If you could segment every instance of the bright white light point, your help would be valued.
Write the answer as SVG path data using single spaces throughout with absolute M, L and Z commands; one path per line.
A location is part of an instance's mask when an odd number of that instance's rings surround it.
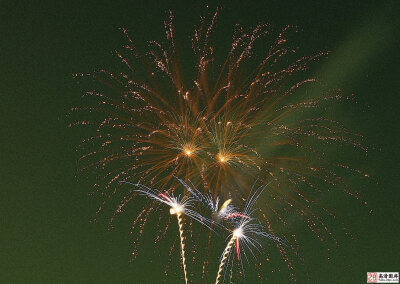
M 219 161 L 222 163 L 226 162 L 227 161 L 227 157 L 221 154 L 219 154 L 218 157 Z
M 183 152 L 186 156 L 190 157 L 194 152 L 193 148 L 192 148 L 189 146 L 183 148 Z
M 243 233 L 242 229 L 240 228 L 238 228 L 234 230 L 233 235 L 234 237 L 238 238 L 242 237 Z
M 183 210 L 182 206 L 178 204 L 179 205 L 173 206 L 175 207 L 170 208 L 170 213 L 171 215 L 178 214 L 183 212 Z

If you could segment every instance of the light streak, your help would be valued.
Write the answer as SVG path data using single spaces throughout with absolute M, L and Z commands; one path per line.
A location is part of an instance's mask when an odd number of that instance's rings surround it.
M 216 282 L 214 283 L 218 284 L 222 275 L 226 261 L 227 260 L 229 259 L 229 256 L 231 252 L 232 247 L 237 237 L 238 236 L 233 235 L 224 250 L 222 258 L 220 262 L 220 263 L 217 275 Z

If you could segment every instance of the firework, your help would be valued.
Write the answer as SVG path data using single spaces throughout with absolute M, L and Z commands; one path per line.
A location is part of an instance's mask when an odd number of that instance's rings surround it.
M 299 57 L 290 64 L 278 63 L 296 52 L 296 47 L 289 45 L 286 37 L 296 27 L 287 26 L 276 35 L 268 25 L 258 25 L 248 33 L 238 26 L 235 30 L 231 47 L 222 65 L 215 55 L 211 40 L 218 12 L 215 12 L 208 26 L 203 19 L 199 28 L 195 30 L 192 40 L 194 59 L 191 72 L 194 77 L 190 80 L 184 80 L 175 43 L 172 12 L 165 23 L 166 38 L 163 42 L 152 41 L 148 42 L 148 50 L 140 51 L 133 42 L 126 29 L 127 45 L 120 51 L 114 52 L 124 65 L 116 72 L 103 69 L 87 75 L 100 83 L 96 91 L 89 91 L 85 95 L 89 100 L 89 105 L 72 109 L 89 114 L 85 120 L 79 120 L 72 124 L 92 126 L 95 134 L 84 140 L 81 146 L 84 153 L 80 160 L 83 170 L 95 169 L 99 174 L 98 182 L 105 181 L 105 188 L 120 180 L 126 180 L 157 185 L 161 189 L 170 188 L 173 175 L 192 180 L 197 185 L 203 185 L 216 196 L 233 185 L 243 188 L 256 178 L 276 176 L 276 170 L 292 173 L 296 179 L 316 175 L 327 180 L 327 171 L 317 166 L 313 168 L 304 157 L 271 155 L 272 150 L 282 147 L 291 147 L 318 152 L 303 140 L 312 138 L 320 142 L 346 142 L 358 145 L 352 134 L 333 121 L 316 115 L 312 110 L 326 107 L 329 102 L 342 99 L 342 94 L 335 92 L 308 98 L 301 94 L 307 85 L 318 80 L 311 78 L 293 77 L 308 69 L 310 63 L 327 54 L 322 52 L 312 56 Z M 254 45 L 270 42 L 269 50 L 257 52 Z M 263 52 L 265 56 L 257 64 L 253 64 L 253 56 L 260 56 Z M 304 114 L 310 109 L 311 119 Z M 299 165 L 303 166 L 299 172 Z
M 180 196 L 175 197 L 167 193 L 163 193 L 155 189 L 152 189 L 140 184 L 136 184 L 127 183 L 140 189 L 133 190 L 140 193 L 149 198 L 165 204 L 169 206 L 171 215 L 176 215 L 178 223 L 181 248 L 181 256 L 185 279 L 185 283 L 188 283 L 187 268 L 186 264 L 185 249 L 185 241 L 183 225 L 183 214 L 195 220 L 208 227 L 209 227 L 210 221 L 205 218 L 198 213 L 193 209 L 195 205 L 195 199 L 186 195 L 181 198 Z
M 220 260 L 218 272 L 217 273 L 216 284 L 220 283 L 223 272 L 226 268 L 226 266 L 233 254 L 232 249 L 235 244 L 237 258 L 240 262 L 242 252 L 248 262 L 246 251 L 240 248 L 246 248 L 255 258 L 254 249 L 260 252 L 262 246 L 259 240 L 261 238 L 265 238 L 277 241 L 282 244 L 283 242 L 281 239 L 271 234 L 264 232 L 263 227 L 255 218 L 251 217 L 255 210 L 256 209 L 252 209 L 257 200 L 266 187 L 266 185 L 257 189 L 254 193 L 250 195 L 246 202 L 243 212 L 233 212 L 227 215 L 226 218 L 232 220 L 233 226 L 234 228 L 229 237 L 229 241 L 226 246 Z
M 77 147 L 81 154 L 79 165 L 82 172 L 96 173 L 94 184 L 105 196 L 105 201 L 99 208 L 98 213 L 107 201 L 121 192 L 118 181 L 125 180 L 137 184 L 146 184 L 173 193 L 180 184 L 172 176 L 193 181 L 192 188 L 202 188 L 202 203 L 209 207 L 217 219 L 242 217 L 229 202 L 234 198 L 239 201 L 249 195 L 247 188 L 257 177 L 264 183 L 273 181 L 265 198 L 260 221 L 267 226 L 269 232 L 289 230 L 288 222 L 295 216 L 321 241 L 330 240 L 338 242 L 324 219 L 336 216 L 315 197 L 321 192 L 342 190 L 345 194 L 359 198 L 359 193 L 350 188 L 345 177 L 348 173 L 368 176 L 360 170 L 352 168 L 337 153 L 366 150 L 361 143 L 362 137 L 351 132 L 328 114 L 333 104 L 353 98 L 344 95 L 338 90 L 326 90 L 308 71 L 312 63 L 326 56 L 327 51 L 308 56 L 298 55 L 299 49 L 289 41 L 290 35 L 297 32 L 297 27 L 287 26 L 275 32 L 269 25 L 261 24 L 249 30 L 236 25 L 228 52 L 222 55 L 221 48 L 213 44 L 219 10 L 208 19 L 204 16 L 192 36 L 192 61 L 188 58 L 183 66 L 176 39 L 172 12 L 165 22 L 165 38 L 160 41 L 151 40 L 145 49 L 140 49 L 134 42 L 126 29 L 121 29 L 126 37 L 126 45 L 114 53 L 122 64 L 114 70 L 103 69 L 87 74 L 77 74 L 76 78 L 87 77 L 96 82 L 96 87 L 85 93 L 82 106 L 73 108 L 70 115 L 79 117 L 71 125 L 83 125 L 92 133 Z M 144 207 L 132 226 L 133 230 L 140 220 L 140 236 L 154 206 Z M 123 191 L 124 196 L 111 220 L 136 196 Z M 291 271 L 293 267 L 284 247 L 277 243 L 279 251 Z M 285 238 L 296 244 L 296 235 L 289 232 Z M 218 205 L 222 199 L 226 205 Z M 162 230 L 169 227 L 161 224 Z M 294 244 L 289 249 L 297 250 Z M 329 155 L 335 153 L 334 159 Z

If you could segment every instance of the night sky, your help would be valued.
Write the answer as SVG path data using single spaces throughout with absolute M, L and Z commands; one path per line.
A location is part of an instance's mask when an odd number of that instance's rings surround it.
M 79 104 L 83 90 L 72 77 L 73 73 L 91 71 L 113 63 L 115 59 L 111 53 L 124 42 L 118 27 L 127 27 L 135 41 L 142 42 L 162 36 L 162 24 L 168 9 L 174 10 L 176 27 L 187 39 L 202 14 L 217 7 L 214 3 L 198 1 L 88 1 L 84 4 L 72 1 L 18 1 L 0 4 L 0 92 L 1 96 L 0 259 L 0 283 L 162 283 L 166 252 L 155 251 L 151 242 L 144 242 L 141 254 L 134 262 L 130 262 L 129 232 L 131 216 L 127 213 L 121 216 L 113 230 L 109 231 L 106 226 L 112 212 L 105 212 L 99 216 L 97 222 L 92 222 L 101 199 L 87 195 L 91 190 L 90 183 L 75 178 L 77 168 L 74 147 L 82 136 L 82 130 L 68 129 L 66 114 L 70 108 Z M 264 22 L 280 27 L 289 24 L 298 25 L 303 31 L 297 40 L 303 51 L 311 53 L 321 50 L 331 50 L 329 58 L 318 64 L 314 71 L 332 88 L 339 88 L 345 93 L 357 95 L 357 103 L 337 110 L 337 115 L 347 127 L 363 135 L 371 150 L 368 156 L 355 156 L 352 162 L 371 176 L 368 181 L 355 179 L 352 183 L 368 203 L 368 207 L 362 205 L 361 201 L 337 194 L 327 195 L 325 201 L 348 227 L 355 239 L 339 235 L 339 246 L 332 245 L 329 259 L 319 242 L 309 234 L 299 238 L 304 264 L 296 262 L 295 275 L 298 283 L 366 283 L 366 273 L 370 271 L 400 271 L 399 248 L 399 157 L 398 153 L 399 137 L 398 117 L 399 97 L 399 1 L 265 1 L 221 1 L 218 5 L 221 9 L 221 25 L 230 28 L 237 22 L 249 27 Z M 274 265 L 282 265 L 282 271 L 272 273 L 268 264 L 264 266 L 263 273 L 270 283 L 290 283 L 285 262 L 276 258 Z M 175 262 L 168 283 L 183 283 L 180 269 Z M 213 272 L 204 283 L 213 283 L 215 276 Z M 246 283 L 256 283 L 249 274 Z

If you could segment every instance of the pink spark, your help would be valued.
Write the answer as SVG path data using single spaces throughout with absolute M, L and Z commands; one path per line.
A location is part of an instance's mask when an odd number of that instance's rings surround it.
M 236 251 L 238 260 L 240 261 L 240 253 L 239 242 L 239 238 L 236 238 Z
M 163 198 L 168 202 L 172 203 L 172 201 L 166 194 L 160 193 L 157 195 Z
M 231 213 L 227 215 L 227 217 L 226 215 L 224 219 L 228 219 L 238 217 L 245 218 L 249 218 L 247 219 L 251 218 L 247 215 L 242 213 Z

